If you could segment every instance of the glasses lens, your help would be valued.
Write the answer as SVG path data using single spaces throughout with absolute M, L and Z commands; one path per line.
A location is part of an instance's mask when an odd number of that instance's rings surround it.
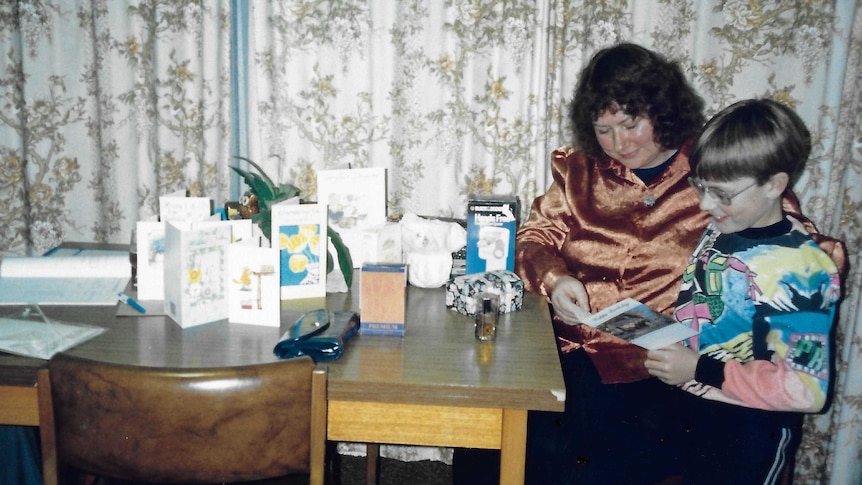
M 710 188 L 710 195 L 716 199 L 720 204 L 727 206 L 732 204 L 732 197 L 722 190 L 714 188 Z
M 692 188 L 696 190 L 700 196 L 709 195 L 714 200 L 723 205 L 732 205 L 732 197 L 723 190 L 716 188 L 704 186 L 701 182 L 693 177 L 689 177 L 688 182 Z

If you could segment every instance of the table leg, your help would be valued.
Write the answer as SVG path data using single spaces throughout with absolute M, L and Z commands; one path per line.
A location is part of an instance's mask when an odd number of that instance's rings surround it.
M 379 444 L 375 443 L 366 443 L 366 485 L 377 485 L 379 480 L 378 476 L 379 458 Z
M 525 477 L 525 468 L 527 425 L 527 410 L 513 409 L 504 409 L 502 417 L 501 459 L 500 478 L 501 485 L 517 484 L 523 485 Z

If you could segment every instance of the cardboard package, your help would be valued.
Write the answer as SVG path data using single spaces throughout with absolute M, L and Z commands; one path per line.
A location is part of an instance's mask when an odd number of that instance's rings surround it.
M 471 196 L 468 202 L 467 219 L 466 274 L 484 273 L 490 271 L 505 270 L 514 271 L 515 237 L 518 223 L 519 199 L 515 196 Z
M 367 263 L 362 266 L 360 276 L 360 293 L 361 335 L 388 335 L 403 336 L 406 304 L 407 266 L 401 263 Z

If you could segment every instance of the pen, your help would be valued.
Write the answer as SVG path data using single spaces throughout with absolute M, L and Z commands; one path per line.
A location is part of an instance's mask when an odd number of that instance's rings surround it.
M 146 309 L 142 306 L 132 298 L 121 292 L 118 294 L 119 300 L 123 303 L 127 304 L 135 309 L 141 313 L 146 313 Z

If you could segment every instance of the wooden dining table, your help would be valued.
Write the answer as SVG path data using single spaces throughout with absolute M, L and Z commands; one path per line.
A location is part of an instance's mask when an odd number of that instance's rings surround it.
M 546 301 L 535 294 L 525 294 L 521 311 L 500 315 L 495 341 L 482 343 L 474 338 L 473 319 L 447 308 L 444 288 L 426 289 L 408 286 L 404 337 L 358 335 L 348 342 L 340 359 L 317 364 L 328 367 L 328 439 L 334 441 L 501 449 L 501 484 L 523 483 L 528 410 L 563 411 L 566 394 Z M 320 308 L 359 311 L 358 283 L 347 293 L 328 293 L 325 298 L 282 301 L 281 327 L 257 326 L 220 321 L 184 329 L 164 315 L 141 315 L 126 311 L 127 316 L 118 316 L 118 306 L 46 306 L 42 308 L 47 317 L 103 327 L 107 331 L 67 351 L 74 355 L 111 362 L 160 367 L 198 367 L 243 365 L 275 361 L 273 347 L 285 330 L 305 312 Z M 39 425 L 36 391 L 36 370 L 45 367 L 48 361 L 0 353 L 0 424 Z

